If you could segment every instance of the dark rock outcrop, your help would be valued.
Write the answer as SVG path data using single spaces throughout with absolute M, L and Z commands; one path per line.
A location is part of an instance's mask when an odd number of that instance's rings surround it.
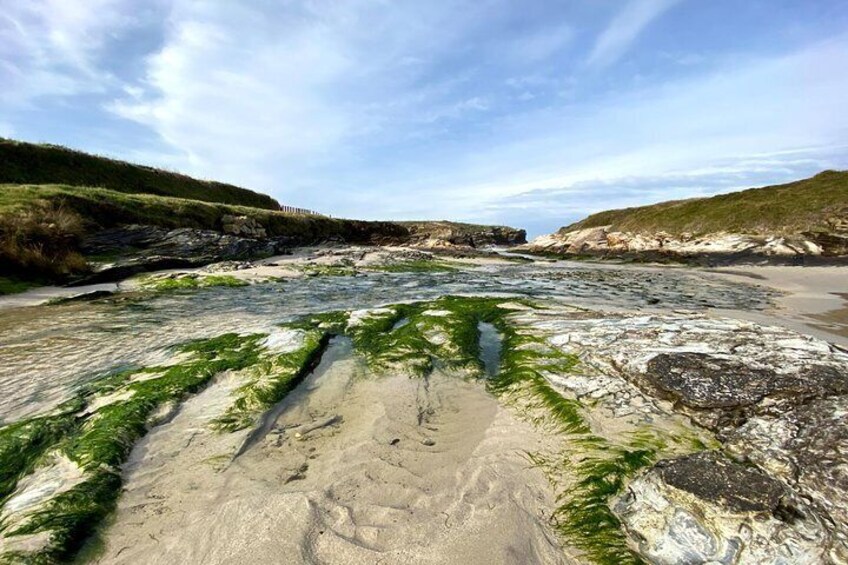
M 806 505 L 778 481 L 759 471 L 733 461 L 716 452 L 703 452 L 662 461 L 633 481 L 613 507 L 641 553 L 650 563 L 674 565 L 681 563 L 719 563 L 727 565 L 742 563 L 822 563 L 839 551 L 830 532 Z
M 646 372 L 638 378 L 645 387 L 653 390 L 657 396 L 669 399 L 699 424 L 716 431 L 735 427 L 753 416 L 767 412 L 778 412 L 813 399 L 848 393 L 848 375 L 828 365 L 804 365 L 793 371 L 779 372 L 773 367 L 753 366 L 739 361 L 701 353 L 661 353 L 648 361 Z
M 675 459 L 662 461 L 656 465 L 658 474 L 666 484 L 693 494 L 699 498 L 735 512 L 775 512 L 778 507 L 785 492 L 780 482 L 753 469 L 737 463 L 713 451 L 706 451 Z
M 106 255 L 120 257 L 114 261 L 106 262 L 91 274 L 74 282 L 74 284 L 90 284 L 120 280 L 140 273 L 166 269 L 195 267 L 226 260 L 243 260 L 282 253 L 288 247 L 277 240 L 245 238 L 213 231 L 187 228 L 170 229 L 154 226 L 131 225 L 103 231 L 87 239 L 83 244 L 83 251 L 90 256 Z
M 763 468 L 792 488 L 804 494 L 823 515 L 828 517 L 848 553 L 848 420 L 848 395 L 816 400 L 793 408 L 776 417 L 753 418 L 729 435 L 727 446 L 730 452 Z

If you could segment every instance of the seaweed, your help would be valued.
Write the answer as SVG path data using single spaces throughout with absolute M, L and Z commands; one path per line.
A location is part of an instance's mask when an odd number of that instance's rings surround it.
M 320 276 L 335 276 L 339 277 L 356 276 L 358 272 L 352 265 L 336 265 L 314 264 L 306 264 L 301 267 L 301 271 L 307 276 L 313 277 Z
M 0 429 L 0 467 L 3 471 L 2 486 L 6 498 L 12 492 L 21 476 L 35 471 L 40 460 L 47 452 L 57 450 L 79 465 L 86 476 L 82 482 L 50 499 L 16 524 L 2 523 L 0 527 L 6 537 L 49 532 L 49 543 L 41 550 L 29 553 L 10 552 L 0 555 L 0 561 L 47 563 L 66 560 L 76 552 L 100 521 L 113 509 L 121 488 L 120 466 L 126 459 L 136 441 L 146 434 L 149 416 L 166 401 L 178 400 L 198 391 L 215 375 L 226 370 L 239 370 L 258 363 L 261 357 L 260 334 L 247 335 L 225 334 L 215 338 L 190 342 L 178 347 L 178 351 L 192 354 L 190 359 L 179 365 L 120 371 L 88 386 L 75 401 L 67 404 L 59 414 L 32 418 Z M 101 407 L 89 415 L 84 410 L 96 396 L 120 390 L 128 391 L 128 397 Z M 141 372 L 162 374 L 155 378 L 133 381 L 130 377 Z
M 439 272 L 455 272 L 460 270 L 456 265 L 446 261 L 431 259 L 419 259 L 384 265 L 379 265 L 366 268 L 372 271 L 394 273 L 416 273 Z
M 228 410 L 213 422 L 213 426 L 220 431 L 232 432 L 255 425 L 258 418 L 262 413 L 284 399 L 308 374 L 318 363 L 330 340 L 330 334 L 319 330 L 304 331 L 303 342 L 300 347 L 291 352 L 272 357 L 267 357 L 253 367 L 256 375 L 252 380 L 237 389 L 237 398 Z
M 166 292 L 182 290 L 215 287 L 228 287 L 232 288 L 249 286 L 249 282 L 230 275 L 184 275 L 186 276 L 168 277 L 145 276 L 139 278 L 139 284 L 142 289 L 157 292 Z
M 0 429 L 0 505 L 4 502 L 15 489 L 18 481 L 21 477 L 31 472 L 46 451 L 68 433 L 76 427 L 76 421 L 72 414 L 64 413 L 59 415 L 38 417 L 10 424 Z

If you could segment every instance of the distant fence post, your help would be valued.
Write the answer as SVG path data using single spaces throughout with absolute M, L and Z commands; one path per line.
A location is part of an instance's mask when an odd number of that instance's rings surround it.
M 285 213 L 304 215 L 317 216 L 332 217 L 313 210 L 285 205 L 279 205 L 279 210 Z

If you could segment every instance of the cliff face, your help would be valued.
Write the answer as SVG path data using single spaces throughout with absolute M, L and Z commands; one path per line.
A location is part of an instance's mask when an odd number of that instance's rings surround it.
M 743 191 L 709 198 L 670 202 L 636 208 L 598 213 L 549 235 L 539 237 L 523 248 L 527 251 L 573 257 L 619 258 L 641 260 L 668 260 L 709 264 L 748 262 L 791 263 L 848 261 L 848 172 L 827 171 L 809 179 L 783 185 Z

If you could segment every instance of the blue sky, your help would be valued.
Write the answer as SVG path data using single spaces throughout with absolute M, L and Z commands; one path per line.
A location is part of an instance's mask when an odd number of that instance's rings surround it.
M 262 190 L 287 203 L 341 216 L 371 219 L 447 219 L 523 226 L 533 235 L 548 232 L 594 211 L 792 180 L 829 168 L 848 168 L 848 4 L 843 0 L 595 0 L 523 1 L 255 0 L 242 2 L 169 0 L 0 0 L 0 136 L 59 144 Z

